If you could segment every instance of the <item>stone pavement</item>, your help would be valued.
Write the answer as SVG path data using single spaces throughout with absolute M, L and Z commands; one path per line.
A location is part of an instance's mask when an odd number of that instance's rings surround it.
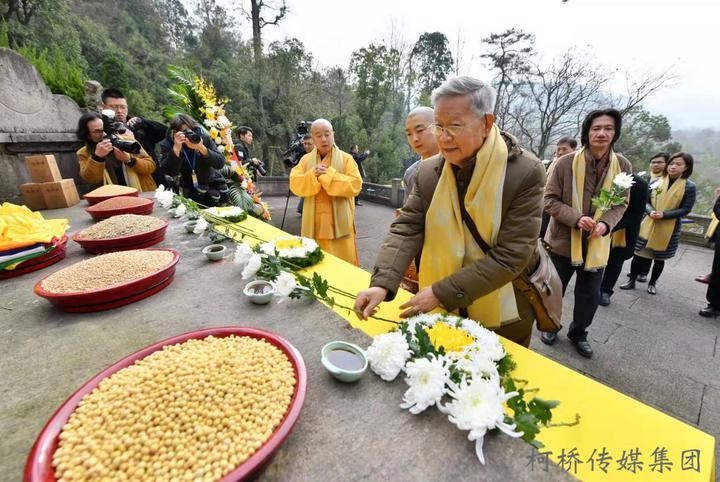
M 720 319 L 709 319 L 698 316 L 699 309 L 705 306 L 706 285 L 694 281 L 696 275 L 710 273 L 713 253 L 710 249 L 681 244 L 676 256 L 668 261 L 657 286 L 658 294 L 654 296 L 646 292 L 646 283 L 639 283 L 634 291 L 615 290 L 610 307 L 599 307 L 588 337 L 595 352 L 594 358 L 589 360 L 578 355 L 565 335 L 572 313 L 574 280 L 568 288 L 564 305 L 563 328 L 559 343 L 549 348 L 540 341 L 539 331 L 534 333 L 531 345 L 532 349 L 634 398 L 699 428 L 717 438 L 720 434 L 720 350 L 718 346 Z M 393 217 L 393 209 L 365 202 L 356 212 L 359 254 L 362 266 L 370 271 Z M 294 212 L 298 201 L 291 197 L 286 220 L 286 229 L 297 233 L 300 217 Z M 285 198 L 270 198 L 274 224 L 280 222 Z M 720 466 L 720 446 L 716 445 L 716 474 Z M 629 266 L 628 262 L 618 285 L 625 281 Z
M 33 284 L 44 275 L 88 257 L 75 242 L 69 242 L 67 258 L 51 269 L 0 282 L 0 419 L 0 482 L 20 480 L 27 453 L 47 420 L 70 394 L 103 368 L 145 346 L 172 336 L 201 328 L 235 325 L 249 326 L 275 331 L 293 344 L 303 355 L 308 372 L 307 398 L 297 425 L 258 480 L 284 480 L 318 482 L 329 480 L 400 481 L 439 480 L 536 481 L 572 480 L 552 464 L 547 472 L 536 465 L 534 472 L 526 465 L 532 452 L 525 442 L 505 436 L 488 436 L 484 445 L 488 466 L 482 467 L 475 458 L 473 443 L 435 409 L 415 417 L 399 407 L 406 386 L 400 379 L 390 384 L 369 373 L 357 384 L 345 385 L 332 379 L 320 365 L 319 352 L 326 342 L 340 338 L 366 347 L 371 340 L 321 304 L 290 301 L 264 306 L 254 306 L 240 294 L 243 286 L 238 269 L 229 262 L 210 263 L 199 253 L 208 241 L 185 233 L 180 220 L 172 221 L 162 246 L 175 248 L 182 254 L 173 283 L 156 295 L 136 303 L 104 312 L 81 314 L 62 313 L 32 293 Z M 371 263 L 393 211 L 376 206 L 363 206 L 360 228 L 362 233 L 373 233 L 359 240 L 364 267 Z M 45 213 L 50 217 L 69 217 L 72 225 L 71 233 L 93 224 L 81 205 Z M 270 199 L 273 206 L 284 204 L 284 198 Z M 289 218 L 297 228 L 298 217 Z

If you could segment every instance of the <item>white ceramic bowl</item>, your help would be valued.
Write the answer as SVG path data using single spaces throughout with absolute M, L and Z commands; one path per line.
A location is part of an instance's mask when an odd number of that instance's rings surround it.
M 197 220 L 192 220 L 184 223 L 183 226 L 188 233 L 193 233 L 194 230 L 197 224 Z
M 209 260 L 213 261 L 217 261 L 222 260 L 225 255 L 227 251 L 226 246 L 219 244 L 212 244 L 203 248 L 202 252 Z
M 333 341 L 325 345 L 321 351 L 321 362 L 326 369 L 333 377 L 342 382 L 351 383 L 358 381 L 362 377 L 368 366 L 367 357 L 364 350 L 357 346 L 351 343 L 340 341 Z M 360 357 L 363 362 L 363 367 L 358 370 L 350 370 L 341 368 L 336 366 L 326 357 L 330 351 L 340 349 L 352 352 Z
M 266 304 L 270 302 L 275 292 L 273 285 L 267 281 L 263 280 L 256 280 L 248 283 L 244 288 L 243 293 L 250 298 L 251 302 L 257 304 L 262 305 Z M 254 288 L 258 286 L 266 286 L 265 292 L 261 294 L 254 292 Z

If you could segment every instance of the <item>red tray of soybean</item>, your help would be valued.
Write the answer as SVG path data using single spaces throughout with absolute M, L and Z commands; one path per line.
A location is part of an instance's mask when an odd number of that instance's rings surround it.
M 57 244 L 55 248 L 51 251 L 38 257 L 27 260 L 17 265 L 17 267 L 13 270 L 0 270 L 0 280 L 11 278 L 39 270 L 52 265 L 65 258 L 68 238 L 64 234 L 62 238 Z
M 175 269 L 180 257 L 177 251 L 165 248 L 154 248 L 149 250 L 166 251 L 173 253 L 173 258 L 169 264 L 157 271 L 148 275 L 115 286 L 82 292 L 58 293 L 47 291 L 42 287 L 42 283 L 46 277 L 36 283 L 34 289 L 35 294 L 46 299 L 63 311 L 74 312 L 89 312 L 100 311 L 129 304 L 152 295 L 159 291 L 171 283 L 174 277 Z
M 93 205 L 98 203 L 115 197 L 128 196 L 139 197 L 139 191 L 135 188 L 130 188 L 135 190 L 122 193 L 101 195 L 91 193 L 95 191 L 93 191 L 83 196 L 87 201 L 89 205 Z
M 287 356 L 293 366 L 296 380 L 293 396 L 283 419 L 270 436 L 259 449 L 240 465 L 220 480 L 224 482 L 245 480 L 270 461 L 292 430 L 298 419 L 305 400 L 307 385 L 307 373 L 302 355 L 292 344 L 276 334 L 259 329 L 240 327 L 223 327 L 200 330 L 183 334 L 158 342 L 140 350 L 122 359 L 93 377 L 68 398 L 64 403 L 52 416 L 38 436 L 30 452 L 25 465 L 24 478 L 25 482 L 56 482 L 56 478 L 52 466 L 52 457 L 58 446 L 59 436 L 63 427 L 83 397 L 97 387 L 102 380 L 144 358 L 168 345 L 179 344 L 191 339 L 202 339 L 209 336 L 224 337 L 235 335 L 262 339 L 278 348 Z
M 91 215 L 94 220 L 99 221 L 106 219 L 113 216 L 125 214 L 148 215 L 152 213 L 154 208 L 154 199 L 142 198 L 134 196 L 119 196 L 110 199 L 115 199 L 128 198 L 138 203 L 133 206 L 120 207 L 112 209 L 104 209 L 97 203 L 85 209 L 87 213 Z
M 76 232 L 71 238 L 79 244 L 87 251 L 94 254 L 145 248 L 159 243 L 164 239 L 166 230 L 169 224 L 167 220 L 163 220 L 163 225 L 152 230 L 137 234 L 113 238 L 91 239 L 82 237 L 82 231 Z

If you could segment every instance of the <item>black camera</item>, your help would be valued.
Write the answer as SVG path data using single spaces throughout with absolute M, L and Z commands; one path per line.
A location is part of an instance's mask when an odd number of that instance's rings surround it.
M 296 126 L 296 134 L 291 140 L 287 149 L 283 154 L 283 162 L 288 170 L 297 165 L 299 161 L 305 153 L 304 145 L 303 144 L 304 138 L 309 132 L 311 122 L 307 121 L 299 121 Z
M 200 134 L 199 134 L 192 130 L 188 129 L 183 131 L 183 133 L 188 141 L 194 144 L 198 144 L 202 141 Z
M 115 111 L 107 109 L 102 111 L 103 127 L 105 134 L 103 138 L 111 141 L 112 146 L 127 153 L 134 154 L 138 154 L 141 152 L 142 148 L 139 142 L 132 140 L 126 140 L 119 137 L 119 134 L 124 134 L 128 129 L 124 123 L 115 121 Z

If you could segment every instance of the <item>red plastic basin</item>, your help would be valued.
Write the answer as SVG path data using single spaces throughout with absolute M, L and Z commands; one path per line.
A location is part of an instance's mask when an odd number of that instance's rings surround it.
M 82 398 L 89 393 L 104 379 L 122 369 L 168 345 L 178 344 L 191 339 L 201 339 L 209 336 L 224 337 L 232 335 L 252 337 L 265 340 L 280 349 L 289 359 L 293 366 L 296 378 L 295 389 L 289 406 L 284 418 L 272 434 L 258 450 L 238 467 L 223 478 L 222 482 L 245 480 L 270 460 L 290 433 L 298 419 L 305 399 L 307 386 L 307 374 L 302 355 L 292 344 L 276 334 L 259 329 L 240 327 L 221 327 L 201 330 L 187 333 L 167 339 L 144 348 L 124 358 L 97 374 L 70 396 L 52 416 L 38 436 L 29 454 L 24 471 L 24 481 L 29 482 L 56 482 L 52 464 L 52 457 L 58 445 L 58 439 L 63 427 Z

